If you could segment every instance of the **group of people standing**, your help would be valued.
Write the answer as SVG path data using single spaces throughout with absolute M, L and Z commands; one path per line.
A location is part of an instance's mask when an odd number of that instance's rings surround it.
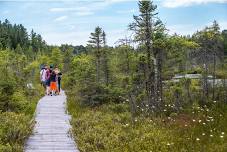
M 59 95 L 61 90 L 61 82 L 62 74 L 58 68 L 59 67 L 55 67 L 46 65 L 44 66 L 43 66 L 40 72 L 40 77 L 41 83 L 45 90 L 45 94 L 48 95 Z

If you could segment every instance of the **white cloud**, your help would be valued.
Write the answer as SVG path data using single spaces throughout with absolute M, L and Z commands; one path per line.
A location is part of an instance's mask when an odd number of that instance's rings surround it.
M 59 12 L 74 11 L 86 11 L 90 9 L 87 7 L 57 7 L 55 8 L 50 8 L 49 11 L 52 12 Z
M 49 9 L 50 12 L 54 12 L 58 13 L 58 12 L 62 13 L 67 12 L 72 12 L 74 15 L 79 16 L 84 16 L 93 15 L 94 13 L 90 8 L 86 7 L 59 7 L 57 8 L 53 8 Z
M 75 29 L 75 25 L 70 25 L 69 28 L 69 30 L 71 30 Z
M 221 30 L 227 29 L 227 21 L 220 21 L 219 24 L 221 28 Z
M 166 26 L 169 31 L 169 34 L 172 34 L 176 33 L 182 35 L 191 35 L 197 31 L 199 31 L 203 29 L 207 26 L 211 26 L 212 24 L 212 22 L 210 22 L 202 25 L 186 24 L 182 24 L 168 25 Z M 220 21 L 219 23 L 218 21 L 221 30 L 227 29 L 227 21 Z
M 65 1 L 66 6 L 68 5 L 69 7 L 58 7 L 50 8 L 49 11 L 52 12 L 77 12 L 79 14 L 81 11 L 82 13 L 80 14 L 93 14 L 94 11 L 100 10 L 106 8 L 106 7 L 116 3 L 131 1 L 137 1 L 135 0 L 86 0 L 76 1 L 72 1 L 68 0 L 70 1 Z
M 57 18 L 53 21 L 62 21 L 67 19 L 69 17 L 67 16 L 62 16 Z
M 166 7 L 172 8 L 179 7 L 185 7 L 189 6 L 202 4 L 213 3 L 227 3 L 227 0 L 164 0 L 162 3 L 163 6 Z
M 87 40 L 88 40 L 88 37 L 90 32 L 88 31 L 77 31 L 75 32 L 63 32 L 65 33 L 57 32 L 50 32 L 42 34 L 44 38 L 48 43 L 48 44 L 55 45 L 68 44 L 78 45 L 81 44 L 85 45 Z
M 81 45 L 87 45 L 87 41 L 89 40 L 90 32 L 91 34 L 92 30 L 74 30 L 76 31 L 60 32 L 54 32 L 56 31 L 42 33 L 43 38 L 49 43 L 47 44 L 56 45 L 66 44 Z M 122 38 L 126 35 L 128 34 L 126 30 L 118 29 L 114 29 L 116 30 L 108 30 L 106 31 L 107 37 L 107 41 L 108 45 L 112 46 L 115 45 L 115 42 Z
M 135 9 L 130 9 L 132 10 L 119 10 L 115 12 L 119 14 L 124 14 L 135 13 Z
M 95 13 L 91 11 L 83 11 L 85 12 L 81 11 L 83 12 L 76 12 L 75 15 L 78 16 L 84 16 L 93 15 Z
M 201 29 L 203 27 L 199 27 L 192 24 L 177 24 L 173 25 L 166 25 L 166 28 L 170 31 L 167 33 L 171 34 L 175 34 L 176 33 L 182 35 L 189 35 L 193 34 L 197 30 Z
M 10 11 L 8 10 L 6 10 L 1 13 L 5 15 L 10 13 Z

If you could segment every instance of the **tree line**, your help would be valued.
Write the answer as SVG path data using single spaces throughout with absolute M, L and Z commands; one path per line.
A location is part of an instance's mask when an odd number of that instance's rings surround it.
M 133 16 L 134 22 L 128 25 L 128 29 L 133 32 L 133 38 L 129 39 L 127 37 L 119 40 L 119 44 L 115 48 L 107 46 L 106 43 L 108 36 L 101 27 L 97 26 L 94 31 L 90 35 L 90 40 L 88 41 L 87 50 L 79 55 L 72 58 L 71 71 L 68 73 L 69 77 L 67 84 L 76 90 L 76 94 L 81 97 L 82 103 L 93 105 L 101 104 L 109 101 L 118 103 L 125 100 L 129 102 L 133 117 L 137 113 L 140 108 L 147 109 L 148 114 L 156 115 L 157 114 L 162 114 L 166 104 L 170 102 L 176 106 L 171 110 L 177 112 L 185 106 L 197 103 L 203 106 L 207 105 L 210 101 L 221 100 L 226 94 L 225 82 L 221 87 L 217 86 L 215 82 L 217 78 L 226 79 L 225 71 L 226 59 L 225 60 L 226 48 L 226 30 L 221 31 L 217 21 L 200 31 L 195 32 L 192 36 L 169 35 L 168 30 L 158 16 L 157 7 L 152 1 L 138 1 L 139 14 Z M 171 81 L 175 74 L 188 74 L 201 74 L 202 78 L 198 80 L 186 79 L 182 79 L 178 84 Z M 210 74 L 212 77 L 212 85 L 208 83 Z M 132 47 L 130 43 L 137 43 L 138 47 Z

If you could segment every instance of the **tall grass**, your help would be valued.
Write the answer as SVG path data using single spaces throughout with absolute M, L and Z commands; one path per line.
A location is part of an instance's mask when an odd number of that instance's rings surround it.
M 157 118 L 153 118 L 138 116 L 132 125 L 128 104 L 108 104 L 93 108 L 83 108 L 76 99 L 71 96 L 68 100 L 68 108 L 73 117 L 71 122 L 73 127 L 73 134 L 81 152 L 109 152 L 107 151 L 116 152 L 179 152 L 196 152 L 200 151 L 209 152 L 223 152 L 227 151 L 227 139 L 225 134 L 227 133 L 227 106 L 220 103 L 214 103 L 208 108 L 194 107 L 180 113 L 169 116 L 165 116 Z

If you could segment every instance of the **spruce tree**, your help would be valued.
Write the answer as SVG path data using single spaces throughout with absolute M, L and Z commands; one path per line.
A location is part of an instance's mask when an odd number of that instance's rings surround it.
M 101 57 L 101 45 L 103 41 L 102 36 L 103 33 L 101 28 L 98 25 L 95 29 L 94 33 L 91 33 L 90 40 L 87 42 L 90 44 L 95 48 L 95 51 L 94 51 L 96 59 L 96 78 L 98 83 L 100 83 L 100 75 L 101 71 L 100 73 Z
M 158 19 L 157 14 L 157 6 L 153 4 L 153 1 L 148 0 L 146 1 L 142 0 L 138 2 L 139 8 L 139 12 L 141 13 L 137 16 L 133 16 L 134 20 L 134 22 L 129 25 L 129 29 L 135 32 L 135 41 L 140 43 L 140 44 L 145 46 L 146 54 L 146 63 L 147 61 L 145 79 L 146 83 L 145 86 L 147 97 L 148 102 L 151 108 L 156 108 L 153 110 L 157 110 L 158 106 L 159 98 L 157 95 L 157 86 L 158 82 L 157 81 L 157 77 L 155 72 L 157 68 L 155 52 L 153 48 L 154 36 L 155 30 L 161 26 L 159 25 L 163 25 L 161 21 Z

